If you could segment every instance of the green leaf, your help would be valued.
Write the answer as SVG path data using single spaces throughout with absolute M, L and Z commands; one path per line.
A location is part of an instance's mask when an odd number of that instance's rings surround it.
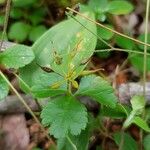
M 37 0 L 24 0 L 26 1 L 18 0 L 12 0 L 13 6 L 18 7 L 24 7 L 31 6 L 37 2 Z
M 30 25 L 27 24 L 23 22 L 16 22 L 12 24 L 9 30 L 8 35 L 9 39 L 19 41 L 17 42 L 22 42 L 27 39 L 27 37 L 30 31 Z
M 69 135 L 69 137 L 73 143 L 77 148 L 77 150 L 87 150 L 88 148 L 89 139 L 90 137 L 88 128 L 87 128 L 81 132 L 81 134 L 77 136 Z M 58 138 L 57 145 L 58 150 L 70 150 L 72 149 L 72 145 L 70 143 L 67 138 L 60 138 L 59 140 Z
M 136 119 L 135 118 L 139 115 L 141 115 L 144 110 L 145 106 L 145 100 L 143 96 L 139 96 L 135 95 L 136 96 L 133 96 L 131 100 L 132 110 L 130 114 L 125 121 L 123 125 L 124 129 L 125 128 L 129 127 L 132 123 L 134 123 Z
M 105 116 L 113 118 L 125 118 L 126 117 L 128 113 L 125 107 L 120 104 L 117 104 L 115 108 L 113 109 L 109 107 L 106 107 L 106 106 L 102 108 L 101 113 L 104 117 Z
M 146 101 L 145 100 L 143 96 L 140 96 L 136 95 L 132 97 L 131 102 L 132 107 L 133 111 L 137 111 L 138 114 L 141 114 L 143 111 L 144 110 Z
M 3 26 L 4 24 L 5 16 L 0 16 L 0 25 Z
M 7 67 L 9 68 L 13 68 L 17 69 L 26 65 L 30 63 L 34 58 L 34 54 L 31 49 L 30 47 L 23 45 L 15 44 L 17 45 L 15 45 L 11 47 L 6 49 L 4 52 L 0 53 L 0 63 L 1 63 Z
M 33 95 L 38 98 L 43 98 L 52 96 L 56 96 L 62 94 L 64 94 L 67 90 L 67 84 L 63 77 L 55 73 L 42 73 L 44 74 L 39 74 L 35 82 L 37 83 L 34 86 L 33 84 L 32 91 Z
M 113 34 L 110 30 L 109 32 L 108 30 L 103 28 L 99 26 L 97 29 L 97 33 L 99 37 L 100 36 L 102 39 L 109 40 L 113 37 L 114 33 Z M 104 24 L 105 26 L 110 28 L 113 29 L 114 29 L 112 25 L 108 24 Z
M 146 132 L 150 132 L 150 129 L 148 125 L 143 119 L 139 117 L 135 117 L 133 121 L 133 123 L 134 123 L 142 129 L 146 131 Z
M 138 150 L 138 147 L 136 142 L 129 134 L 125 133 L 117 132 L 119 133 L 115 133 L 113 136 L 115 141 L 118 146 L 120 145 L 122 139 L 123 137 L 123 143 L 122 150 Z
M 0 102 L 2 100 L 7 96 L 9 91 L 9 87 L 5 80 L 3 79 L 1 75 L 0 76 Z
M 138 40 L 142 41 L 143 43 L 145 40 L 145 34 L 141 34 L 138 38 Z M 144 45 L 142 44 L 138 44 L 138 47 L 142 50 L 144 50 Z M 149 37 L 147 37 L 148 39 L 147 38 L 148 44 L 150 44 L 149 40 L 150 42 L 150 34 L 149 32 L 147 36 Z M 150 53 L 150 47 L 148 45 L 147 49 Z
M 119 36 L 115 36 L 115 39 L 118 46 L 125 49 L 133 49 L 135 45 L 133 41 L 129 39 Z
M 72 18 L 62 22 L 53 27 L 44 34 L 43 36 L 38 39 L 32 47 L 36 57 L 36 62 L 42 66 L 49 66 L 56 72 L 62 75 L 68 74 L 68 72 L 77 72 L 76 70 L 80 64 L 84 63 L 90 58 L 94 51 L 96 44 L 96 42 L 97 38 L 91 33 L 86 29 L 87 28 L 91 30 L 92 32 L 96 34 L 96 25 L 93 24 L 79 16 L 76 16 L 76 19 L 81 23 L 79 23 L 73 19 Z M 95 18 L 93 13 L 88 7 L 82 6 L 81 5 L 81 10 L 83 10 L 83 14 L 90 18 L 94 20 Z M 86 28 L 84 27 L 80 24 L 83 24 Z
M 108 0 L 89 0 L 88 4 L 90 8 L 92 8 L 93 9 L 95 13 L 100 14 L 106 12 L 107 8 Z
M 47 31 L 45 30 L 47 30 L 45 26 L 41 25 L 35 27 L 32 27 L 30 34 L 29 35 L 29 37 L 30 41 L 34 42 L 43 34 L 45 34 L 43 33 Z
M 107 6 L 107 11 L 112 14 L 117 15 L 122 15 L 127 14 L 131 12 L 132 12 L 133 8 L 133 6 L 130 2 L 123 0 L 112 0 L 114 1 L 110 1 Z
M 78 102 L 74 97 L 68 96 L 61 96 L 52 101 L 48 103 L 46 107 L 44 107 L 41 114 L 42 122 L 44 126 L 50 126 L 49 131 L 52 136 L 53 134 L 55 138 L 62 138 L 66 137 L 69 133 L 73 135 L 79 135 L 81 132 L 81 130 L 85 129 L 88 120 L 87 117 L 87 112 L 85 106 Z
M 144 59 L 143 55 L 134 54 L 130 54 L 129 57 L 129 59 L 134 68 L 135 68 L 142 73 L 143 72 L 143 68 L 144 64 L 142 63 L 144 62 L 143 59 L 144 61 L 143 57 Z M 147 56 L 147 67 L 146 65 L 147 71 L 150 71 L 150 56 Z
M 22 10 L 18 8 L 12 8 L 10 13 L 10 17 L 14 19 L 19 19 L 24 16 L 24 12 Z
M 88 96 L 92 98 L 98 102 L 102 104 L 110 107 L 115 108 L 117 102 L 117 98 L 114 93 L 114 91 L 110 84 L 102 78 L 98 76 L 92 75 L 88 75 L 90 76 L 86 76 L 82 78 L 80 83 L 79 88 L 75 95 L 83 95 Z
M 150 134 L 149 134 L 145 136 L 143 142 L 144 150 L 150 150 L 149 141 L 150 143 Z

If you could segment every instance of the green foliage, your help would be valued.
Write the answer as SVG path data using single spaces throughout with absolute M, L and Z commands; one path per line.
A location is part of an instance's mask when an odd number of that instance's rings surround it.
M 149 150 L 150 148 L 149 144 L 150 138 L 150 134 L 149 134 L 145 136 L 143 142 L 144 150 Z
M 15 45 L 11 47 L 6 49 L 4 52 L 0 53 L 0 63 L 4 65 L 8 68 L 13 68 L 17 69 L 26 65 L 30 63 L 34 58 L 34 54 L 30 47 L 24 45 L 20 45 L 19 44 Z
M 17 22 L 13 24 L 12 24 L 10 29 L 8 33 L 8 35 L 9 39 L 13 40 L 13 39 L 19 42 L 24 42 L 22 41 L 26 40 L 31 28 L 30 25 L 27 24 L 23 22 Z
M 38 77 L 37 77 L 35 82 L 36 82 L 32 88 L 32 92 L 36 98 L 37 97 L 40 98 L 52 96 L 56 96 L 62 94 L 64 94 L 67 90 L 67 84 L 63 77 L 55 73 L 42 73 L 44 74 L 39 74 Z
M 70 96 L 61 96 L 48 103 L 46 107 L 44 107 L 41 114 L 42 122 L 45 126 L 47 126 L 51 125 L 49 130 L 50 134 L 54 135 L 57 138 L 62 138 L 66 137 L 70 133 L 73 135 L 77 135 L 81 133 L 81 130 L 85 129 L 88 120 L 87 118 L 87 114 L 85 106 L 84 106 L 77 101 L 74 97 Z
M 108 3 L 107 11 L 112 14 L 117 15 L 121 15 L 130 13 L 133 9 L 133 8 L 132 4 L 127 1 L 123 0 L 114 0 Z
M 124 123 L 123 126 L 125 128 L 129 127 L 132 123 L 134 123 L 140 127 L 144 130 L 149 132 L 150 130 L 150 129 L 145 121 L 141 118 L 140 119 L 140 115 L 143 113 L 145 106 L 145 100 L 143 96 L 134 96 L 131 100 L 132 110 L 127 118 Z
M 78 150 L 87 150 L 88 148 L 89 139 L 90 137 L 88 128 L 86 128 L 86 129 L 82 131 L 80 135 L 77 136 L 69 135 L 69 137 L 71 140 L 75 145 Z M 68 150 L 72 149 L 72 145 L 70 143 L 67 138 L 60 138 L 62 139 L 58 139 L 58 141 L 57 146 L 58 150 Z
M 5 80 L 3 79 L 1 75 L 0 76 L 0 101 L 4 99 L 7 95 L 9 91 L 9 87 Z
M 117 145 L 119 146 L 121 142 L 122 139 L 123 141 L 123 143 L 122 150 L 138 150 L 138 147 L 136 142 L 130 135 L 126 133 L 119 132 L 117 133 L 116 133 L 112 136 L 114 136 L 114 139 Z
M 37 26 L 32 28 L 30 33 L 29 36 L 30 41 L 34 42 L 47 30 L 45 26 L 41 25 L 39 26 Z
M 82 78 L 80 83 L 79 88 L 76 94 L 74 95 L 83 95 L 88 96 L 92 98 L 98 102 L 102 104 L 113 108 L 115 107 L 117 102 L 117 98 L 114 94 L 113 88 L 111 87 L 109 83 L 102 78 L 98 76 L 92 75 L 88 75 L 90 76 L 86 76 Z

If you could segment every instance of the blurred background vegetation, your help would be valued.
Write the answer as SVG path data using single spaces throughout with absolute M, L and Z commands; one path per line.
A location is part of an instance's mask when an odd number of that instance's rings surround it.
M 22 43 L 30 45 L 35 41 L 48 29 L 55 24 L 63 19 L 65 15 L 65 7 L 68 6 L 72 7 L 73 6 L 77 3 L 82 3 L 86 1 L 84 0 L 12 0 L 10 15 L 7 32 L 8 34 L 6 39 L 20 43 Z M 1 36 L 3 28 L 5 16 L 5 14 L 6 0 L 0 0 L 0 36 Z

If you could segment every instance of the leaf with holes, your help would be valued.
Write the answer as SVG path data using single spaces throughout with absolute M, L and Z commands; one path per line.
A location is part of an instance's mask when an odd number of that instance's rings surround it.
M 62 138 L 67 136 L 69 133 L 73 135 L 77 135 L 81 133 L 81 130 L 85 129 L 88 120 L 87 117 L 87 112 L 85 106 L 78 102 L 74 97 L 68 96 L 61 96 L 63 97 L 59 97 L 48 103 L 46 107 L 44 107 L 41 114 L 42 122 L 44 126 L 50 126 L 49 130 L 50 134 L 54 135 L 54 137 L 58 138 Z

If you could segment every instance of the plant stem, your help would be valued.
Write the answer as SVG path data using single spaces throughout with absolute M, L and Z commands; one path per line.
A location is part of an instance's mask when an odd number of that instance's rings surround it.
M 67 138 L 67 139 L 72 146 L 74 150 L 77 150 L 77 147 L 76 146 L 72 141 L 68 135 Z
M 121 140 L 119 145 L 119 149 L 117 150 L 122 150 L 123 149 L 124 141 L 124 129 L 122 129 L 121 134 L 122 132 L 121 136 Z
M 44 128 L 41 124 L 40 122 L 33 112 L 30 108 L 25 101 L 18 92 L 13 86 L 10 82 L 0 70 L 0 74 L 2 77 L 7 83 L 17 96 L 20 101 L 25 107 L 34 119 L 39 125 L 47 138 L 51 141 L 53 141 L 51 139 Z
M 3 30 L 1 38 L 0 47 L 0 51 L 1 51 L 4 39 L 4 38 L 6 34 L 8 23 L 9 16 L 10 10 L 10 8 L 11 0 L 7 0 L 6 8 L 5 17 Z
M 146 81 L 147 67 L 147 54 L 146 56 L 147 52 L 147 45 L 145 45 L 144 46 L 144 55 L 143 70 L 143 95 L 145 98 L 146 100 Z M 146 12 L 145 19 L 146 17 L 145 22 L 145 38 L 144 42 L 147 44 L 148 40 L 148 26 L 149 16 L 149 12 L 150 0 L 147 0 L 146 7 Z M 143 138 L 143 131 L 141 128 L 140 133 L 140 150 L 143 150 L 143 144 L 142 146 Z M 142 115 L 143 119 L 145 115 L 145 114 L 145 109 Z
M 85 19 L 86 19 L 91 22 L 97 25 L 110 31 L 125 38 L 129 39 L 135 42 L 143 45 L 148 45 L 146 46 L 150 47 L 150 44 L 148 44 L 146 43 L 131 37 L 121 33 L 108 27 L 107 27 L 104 25 L 95 21 L 90 18 L 75 10 L 71 8 L 67 7 L 66 9 L 77 14 Z

